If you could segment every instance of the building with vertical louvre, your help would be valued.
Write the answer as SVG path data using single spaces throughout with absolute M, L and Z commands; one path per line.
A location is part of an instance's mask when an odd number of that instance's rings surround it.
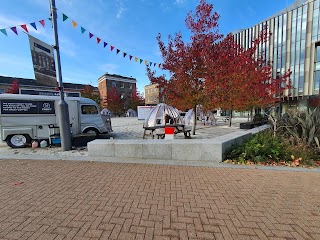
M 297 0 L 286 8 L 254 26 L 244 30 L 236 31 L 232 33 L 236 42 L 245 48 L 251 48 L 252 40 L 258 37 L 259 33 L 266 25 L 271 33 L 270 39 L 264 43 L 259 45 L 258 50 L 258 54 L 264 54 L 265 59 L 272 63 L 272 70 L 273 78 L 275 78 L 289 69 L 292 71 L 291 78 L 293 88 L 285 92 L 285 102 L 283 105 L 284 111 L 288 108 L 296 108 L 300 110 L 304 110 L 309 107 L 313 107 L 320 106 L 319 88 L 320 84 L 320 25 L 319 10 L 320 0 Z

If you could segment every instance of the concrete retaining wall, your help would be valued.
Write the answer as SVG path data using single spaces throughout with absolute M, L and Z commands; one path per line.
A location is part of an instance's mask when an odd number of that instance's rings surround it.
M 179 160 L 184 161 L 210 161 L 219 162 L 223 161 L 225 153 L 234 145 L 238 145 L 248 138 L 252 135 L 269 127 L 265 125 L 260 127 L 245 131 L 241 130 L 212 139 L 175 139 L 171 140 L 159 139 L 129 140 L 103 139 L 97 139 L 88 143 L 88 152 L 89 156 L 100 157 L 133 158 L 144 159 Z

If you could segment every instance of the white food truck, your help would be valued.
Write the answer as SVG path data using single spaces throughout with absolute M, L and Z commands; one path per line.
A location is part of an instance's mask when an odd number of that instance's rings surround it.
M 32 140 L 49 140 L 49 145 L 53 139 L 60 140 L 59 133 L 59 126 L 57 114 L 57 105 L 60 99 L 60 96 L 27 95 L 23 94 L 0 94 L 0 139 L 7 142 L 8 145 L 13 148 L 19 148 L 24 147 L 30 144 Z M 84 133 L 95 133 L 93 134 L 107 133 L 111 128 L 111 122 L 103 118 L 95 101 L 87 98 L 77 97 L 65 97 L 65 101 L 68 103 L 70 125 L 72 136 L 75 136 Z

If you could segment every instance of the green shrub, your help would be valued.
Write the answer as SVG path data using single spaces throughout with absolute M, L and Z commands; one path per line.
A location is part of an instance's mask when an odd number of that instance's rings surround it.
M 316 148 L 312 148 L 303 141 L 302 140 L 298 140 L 293 137 L 285 138 L 281 136 L 279 137 L 274 137 L 272 131 L 268 130 L 257 134 L 253 136 L 249 139 L 242 145 L 234 148 L 225 156 L 229 159 L 241 163 L 245 163 L 248 161 L 256 163 L 278 163 L 280 162 L 288 164 L 294 163 L 294 166 L 303 165 L 314 165 L 315 161 L 320 160 L 320 155 Z
M 316 147 L 320 150 L 319 140 L 320 136 L 320 112 L 318 108 L 313 109 L 315 110 L 309 110 L 305 112 L 301 112 L 297 111 L 288 112 L 286 117 L 281 120 L 280 125 L 281 131 L 279 132 L 283 137 L 287 138 L 291 138 L 292 144 L 298 144 L 302 143 L 311 147 Z
M 236 159 L 242 161 L 249 160 L 256 163 L 261 162 L 265 162 L 271 160 L 278 162 L 278 161 L 286 159 L 290 159 L 290 157 L 286 151 L 286 148 L 281 138 L 277 137 L 273 137 L 273 136 L 271 131 L 265 131 L 255 135 L 248 140 L 241 146 L 235 148 L 227 154 L 227 158 L 232 159 Z

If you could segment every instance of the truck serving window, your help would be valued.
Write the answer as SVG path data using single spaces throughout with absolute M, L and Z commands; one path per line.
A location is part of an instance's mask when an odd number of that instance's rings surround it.
M 84 114 L 98 114 L 98 110 L 96 106 L 94 105 L 82 105 L 81 108 L 81 113 Z

